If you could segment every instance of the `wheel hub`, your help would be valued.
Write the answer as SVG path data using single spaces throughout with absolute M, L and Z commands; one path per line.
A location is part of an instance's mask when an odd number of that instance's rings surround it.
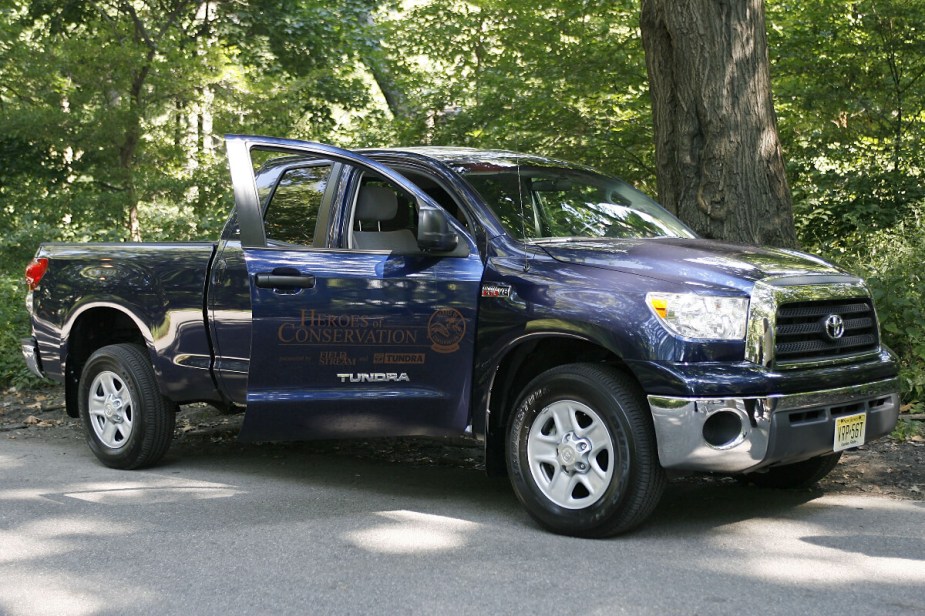
M 105 417 L 110 421 L 114 423 L 121 423 L 123 419 L 121 411 L 123 405 L 122 400 L 116 397 L 112 394 L 109 394 L 104 403 L 104 409 Z
M 592 445 L 589 439 L 585 438 L 579 437 L 573 432 L 568 432 L 563 437 L 556 450 L 557 460 L 561 467 L 567 472 L 571 474 L 576 473 L 585 473 L 590 469 L 589 457 L 592 450 Z
M 591 506 L 605 496 L 613 479 L 616 457 L 613 437 L 601 415 L 593 408 L 578 400 L 564 399 L 554 401 L 540 410 L 529 429 L 526 451 L 531 477 L 535 485 L 549 502 L 564 509 L 578 510 Z

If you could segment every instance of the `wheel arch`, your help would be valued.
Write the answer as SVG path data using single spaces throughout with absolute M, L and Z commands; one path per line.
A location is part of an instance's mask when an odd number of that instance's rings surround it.
M 504 455 L 506 426 L 519 394 L 532 379 L 543 372 L 559 366 L 575 363 L 600 363 L 612 366 L 621 371 L 638 383 L 631 371 L 620 355 L 592 338 L 577 333 L 555 332 L 537 332 L 522 337 L 509 347 L 494 368 L 489 386 L 488 404 L 485 410 L 484 427 L 486 471 L 491 475 L 506 475 Z
M 131 343 L 144 346 L 150 354 L 153 347 L 153 338 L 150 331 L 139 317 L 117 304 L 106 302 L 92 302 L 84 305 L 74 312 L 62 329 L 62 339 L 67 341 L 62 351 L 62 364 L 64 369 L 66 413 L 75 418 L 79 416 L 77 395 L 80 376 L 86 362 L 95 351 L 107 345 L 121 343 Z

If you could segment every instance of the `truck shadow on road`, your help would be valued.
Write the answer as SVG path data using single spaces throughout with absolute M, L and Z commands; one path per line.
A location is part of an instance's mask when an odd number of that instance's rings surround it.
M 451 514 L 464 519 L 468 512 L 503 526 L 536 527 L 519 505 L 505 477 L 487 477 L 479 463 L 481 453 L 477 446 L 464 441 L 433 439 L 371 439 L 360 441 L 325 441 L 294 443 L 239 444 L 235 442 L 177 443 L 163 468 L 173 472 L 200 469 L 220 468 L 230 473 L 223 479 L 234 484 L 234 472 L 260 476 L 266 482 L 288 484 L 293 494 L 302 493 L 307 500 L 329 488 L 349 492 L 350 505 L 354 510 L 413 509 L 439 515 Z M 717 527 L 755 518 L 789 517 L 796 508 L 827 494 L 821 489 L 783 490 L 765 490 L 731 480 L 693 477 L 672 480 L 650 520 L 633 534 L 638 535 L 682 535 L 707 532 Z M 309 501 L 301 511 L 311 514 L 315 509 Z M 323 504 L 315 513 L 325 515 Z
M 825 495 L 823 489 L 779 490 L 762 489 L 731 479 L 705 479 L 697 477 L 687 477 L 671 481 L 658 507 L 647 524 L 647 528 L 658 529 L 658 533 L 686 533 L 695 530 L 708 530 L 748 519 L 787 516 L 796 508 Z

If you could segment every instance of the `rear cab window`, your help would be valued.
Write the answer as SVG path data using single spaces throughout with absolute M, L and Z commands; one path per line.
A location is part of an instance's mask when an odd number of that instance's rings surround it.
M 291 168 L 282 174 L 271 196 L 264 215 L 265 230 L 268 243 L 322 247 L 324 235 L 323 230 L 318 228 L 318 220 L 332 170 L 331 163 L 317 163 L 310 166 Z

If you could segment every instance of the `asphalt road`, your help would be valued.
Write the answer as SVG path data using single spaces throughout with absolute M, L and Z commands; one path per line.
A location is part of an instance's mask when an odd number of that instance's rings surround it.
M 849 496 L 826 496 L 819 491 L 776 492 L 729 484 L 673 483 L 652 520 L 635 533 L 603 542 L 554 536 L 536 528 L 523 513 L 504 480 L 489 479 L 477 471 L 370 461 L 273 446 L 236 453 L 231 449 L 168 457 L 166 464 L 147 471 L 114 471 L 100 466 L 79 439 L 13 440 L 0 435 L 0 613 L 12 616 L 114 614 L 570 614 L 925 614 L 925 502 Z

